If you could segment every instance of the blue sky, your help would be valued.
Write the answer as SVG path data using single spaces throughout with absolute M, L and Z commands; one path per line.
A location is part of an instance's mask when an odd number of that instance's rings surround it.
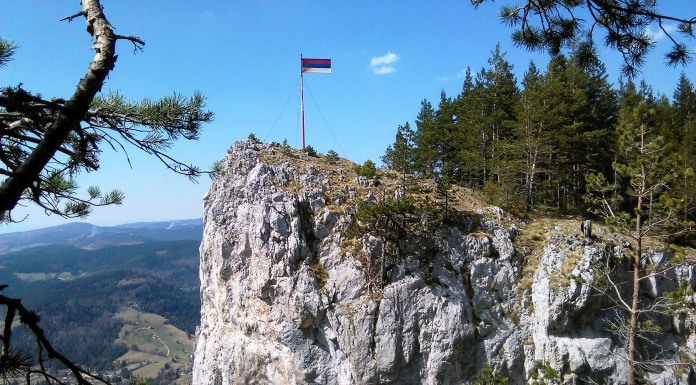
M 119 34 L 140 36 L 146 43 L 144 51 L 133 54 L 132 46 L 122 40 L 117 47 L 119 59 L 103 90 L 119 91 L 130 99 L 157 98 L 177 92 L 187 94 L 199 89 L 208 99 L 208 107 L 216 113 L 215 121 L 205 127 L 200 141 L 177 143 L 170 153 L 184 161 L 206 167 L 225 156 L 228 147 L 252 133 L 264 141 L 288 141 L 293 147 L 301 147 L 299 92 L 299 57 L 332 58 L 333 74 L 305 74 L 306 141 L 322 154 L 331 149 L 360 164 L 369 158 L 377 162 L 393 139 L 397 126 L 415 118 L 423 98 L 437 104 L 441 90 L 454 97 L 461 89 L 463 72 L 468 66 L 475 73 L 485 66 L 497 42 L 520 80 L 531 59 L 544 68 L 549 57 L 514 47 L 509 39 L 511 30 L 500 23 L 497 10 L 504 2 L 485 3 L 477 11 L 465 0 L 428 2 L 407 0 L 397 1 L 167 1 L 101 0 L 108 18 Z M 69 97 L 93 56 L 83 18 L 67 23 L 58 20 L 79 11 L 77 1 L 0 0 L 0 35 L 21 45 L 13 62 L 0 70 L 0 86 L 22 84 L 25 88 L 49 97 Z M 99 172 L 78 176 L 81 186 L 99 185 L 103 190 L 120 189 L 126 194 L 125 205 L 98 209 L 86 221 L 104 226 L 129 222 L 202 217 L 202 198 L 210 185 L 209 177 L 201 177 L 197 185 L 169 172 L 155 160 L 133 150 L 129 152 L 132 169 L 122 152 L 104 151 Z M 671 96 L 680 72 L 684 70 L 693 82 L 696 78 L 695 66 L 675 69 L 664 65 L 663 53 L 669 46 L 657 35 L 657 47 L 644 68 L 642 77 L 657 91 Z M 29 215 L 24 222 L 0 227 L 0 232 L 19 231 L 66 222 L 30 207 L 14 214 L 16 218 Z M 696 3 L 692 0 L 663 0 L 665 12 L 681 15 L 696 15 Z M 600 52 L 613 84 L 618 80 L 620 61 L 618 54 L 604 49 Z M 690 49 L 696 50 L 696 41 L 690 41 Z

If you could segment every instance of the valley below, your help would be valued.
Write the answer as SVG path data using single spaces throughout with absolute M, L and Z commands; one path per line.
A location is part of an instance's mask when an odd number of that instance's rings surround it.
M 8 297 L 21 298 L 24 305 L 39 314 L 41 326 L 58 351 L 82 367 L 116 384 L 127 383 L 136 378 L 147 379 L 149 384 L 190 384 L 193 359 L 194 340 L 200 312 L 198 267 L 199 263 L 198 252 L 202 231 L 202 220 L 197 220 L 133 224 L 114 227 L 101 227 L 85 224 L 71 224 L 28 232 L 0 234 L 0 281 L 8 286 L 2 293 Z M 26 327 L 14 323 L 13 347 L 35 354 L 36 347 Z M 50 362 L 49 366 L 60 377 L 65 370 Z

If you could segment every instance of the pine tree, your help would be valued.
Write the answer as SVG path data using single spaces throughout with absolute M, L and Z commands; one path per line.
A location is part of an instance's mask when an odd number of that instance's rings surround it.
M 517 164 L 516 168 L 523 177 L 523 189 L 527 211 L 533 207 L 535 192 L 538 186 L 537 175 L 547 171 L 548 163 L 548 157 L 552 151 L 552 146 L 549 129 L 551 125 L 550 121 L 555 118 L 550 114 L 554 111 L 547 106 L 547 97 L 544 78 L 532 61 L 524 76 L 523 84 L 524 88 L 520 96 L 516 109 L 517 120 L 514 131 L 515 137 L 516 160 Z
M 415 170 L 423 175 L 428 177 L 433 175 L 437 158 L 437 154 L 435 145 L 437 134 L 435 124 L 435 111 L 429 101 L 425 99 L 421 103 L 421 109 L 416 118 L 416 129 L 414 137 L 414 141 L 416 149 L 415 158 Z
M 474 86 L 473 78 L 470 67 L 467 67 L 465 71 L 464 81 L 463 82 L 462 87 L 462 91 L 460 95 L 461 98 L 465 97 L 471 93 L 474 89 L 475 84 Z
M 371 179 L 375 177 L 377 169 L 375 163 L 371 160 L 367 159 L 361 166 L 359 166 L 357 171 L 358 175 L 363 176 L 369 179 Z
M 627 380 L 629 384 L 636 384 L 636 374 L 640 368 L 640 361 L 637 355 L 638 347 L 638 337 L 641 332 L 641 321 L 649 317 L 651 312 L 659 311 L 655 305 L 642 309 L 640 299 L 640 282 L 650 275 L 658 274 L 659 272 L 648 273 L 643 262 L 644 241 L 649 237 L 661 234 L 667 226 L 677 220 L 680 203 L 672 194 L 671 189 L 678 180 L 678 162 L 675 156 L 669 154 L 664 148 L 663 138 L 657 134 L 654 125 L 655 110 L 649 107 L 648 102 L 644 101 L 635 106 L 628 105 L 621 112 L 617 131 L 619 148 L 618 159 L 614 164 L 614 168 L 620 180 L 620 184 L 611 184 L 600 174 L 590 174 L 587 179 L 588 185 L 587 201 L 593 204 L 598 213 L 602 213 L 608 223 L 619 227 L 635 241 L 635 251 L 631 257 L 632 279 L 630 283 L 630 298 L 623 298 L 616 282 L 609 278 L 609 282 L 614 288 L 615 300 L 618 306 L 628 314 L 628 320 L 622 327 L 626 333 L 626 358 L 629 369 Z
M 407 121 L 404 125 L 399 125 L 396 135 L 394 144 L 389 146 L 386 151 L 384 156 L 380 157 L 383 163 L 386 167 L 401 173 L 402 177 L 403 188 L 406 187 L 407 180 L 407 175 L 414 172 L 415 168 L 415 149 L 413 140 L 415 134 Z
M 616 116 L 618 109 L 618 97 L 616 92 L 608 81 L 605 65 L 597 59 L 595 52 L 584 53 L 576 48 L 570 60 L 574 66 L 582 71 L 582 76 L 587 79 L 583 87 L 587 102 L 586 121 L 581 138 L 580 136 L 583 157 L 581 161 L 582 166 L 580 171 L 580 175 L 592 172 L 602 172 L 609 176 L 612 171 L 612 164 L 617 148 L 616 138 L 614 136 L 614 130 L 616 123 Z M 579 177 L 581 184 L 580 190 L 584 192 L 583 177 Z
M 682 179 L 675 187 L 675 193 L 684 198 L 684 221 L 696 222 L 696 179 L 694 175 L 696 167 L 696 152 L 693 147 L 696 142 L 696 89 L 683 72 L 678 81 L 673 97 L 673 101 L 669 115 L 671 122 L 667 125 L 670 129 L 665 132 L 665 137 L 669 147 L 681 158 L 680 166 L 682 170 Z
M 507 155 L 506 147 L 504 141 L 511 136 L 515 118 L 514 109 L 518 95 L 518 90 L 512 69 L 512 65 L 504 59 L 505 54 L 501 52 L 498 44 L 488 61 L 489 69 L 483 69 L 477 74 L 474 87 L 469 93 L 461 96 L 456 104 L 461 112 L 457 114 L 459 123 L 460 142 L 473 147 L 474 152 L 470 155 L 460 152 L 460 159 L 464 159 L 468 166 L 462 170 L 464 174 L 472 174 L 471 167 L 477 167 L 479 176 L 478 185 L 485 185 L 490 179 L 497 189 L 498 184 L 505 186 L 502 180 L 509 181 L 510 171 L 509 164 L 503 161 Z
M 504 142 L 510 138 L 515 119 L 514 108 L 517 101 L 519 91 L 517 87 L 512 65 L 504 59 L 505 53 L 501 53 L 499 43 L 488 61 L 490 67 L 482 75 L 481 79 L 484 86 L 483 101 L 487 110 L 483 116 L 483 135 L 489 140 L 484 140 L 483 146 L 486 147 L 484 158 L 484 166 L 488 166 L 489 172 L 484 172 L 484 184 L 490 178 L 494 178 L 494 182 L 503 184 L 510 181 L 506 178 L 509 174 L 508 165 L 505 161 L 507 154 Z
M 139 102 L 131 102 L 118 93 L 98 95 L 116 61 L 116 41 L 125 40 L 139 48 L 144 44 L 139 38 L 115 34 L 104 14 L 98 0 L 82 0 L 82 12 L 65 19 L 70 20 L 84 16 L 89 24 L 87 30 L 97 42 L 94 47 L 97 53 L 73 94 L 67 99 L 59 98 L 45 99 L 39 94 L 24 89 L 22 85 L 0 88 L 0 206 L 0 222 L 13 222 L 12 211 L 21 200 L 41 206 L 46 212 L 68 217 L 83 217 L 89 214 L 93 207 L 121 203 L 124 195 L 118 190 L 103 194 L 97 186 L 89 187 L 84 196 L 79 196 L 74 176 L 82 172 L 91 172 L 99 169 L 99 157 L 104 148 L 119 148 L 125 150 L 127 145 L 152 155 L 172 171 L 193 178 L 203 173 L 198 167 L 186 164 L 168 155 L 167 150 L 178 139 L 195 140 L 199 138 L 202 124 L 212 120 L 213 113 L 205 110 L 205 97 L 198 93 L 188 98 L 178 94 L 155 101 L 146 99 Z M 7 64 L 16 48 L 15 44 L 3 40 L 0 44 L 0 66 Z
M 604 44 L 620 53 L 624 62 L 622 69 L 624 74 L 632 76 L 636 75 L 648 54 L 655 46 L 654 36 L 647 32 L 651 27 L 664 33 L 671 40 L 672 47 L 665 55 L 666 61 L 671 65 L 688 65 L 693 57 L 693 51 L 689 49 L 686 41 L 693 40 L 696 23 L 695 15 L 668 15 L 661 13 L 657 1 L 617 0 L 588 0 L 584 1 L 568 0 L 549 0 L 543 1 L 527 0 L 522 2 L 516 1 L 501 8 L 500 14 L 504 23 L 515 28 L 512 37 L 515 44 L 533 50 L 543 50 L 554 56 L 559 55 L 563 48 L 569 48 L 580 44 L 590 51 L 594 46 L 594 38 L 604 32 Z M 677 24 L 676 32 L 663 27 L 668 22 Z M 488 0 L 472 0 L 472 4 L 477 7 Z M 577 16 L 586 13 L 590 21 L 581 19 Z
M 572 209 L 576 201 L 576 196 L 581 190 L 584 180 L 584 173 L 582 173 L 582 166 L 585 157 L 582 137 L 587 128 L 588 120 L 588 102 L 585 90 L 588 80 L 587 76 L 563 56 L 558 56 L 549 63 L 545 78 L 547 99 L 545 101 L 548 111 L 550 136 L 555 148 L 549 161 L 551 165 L 547 190 L 553 192 L 554 205 L 561 211 Z
M 452 99 L 448 97 L 444 91 L 441 91 L 441 96 L 435 119 L 435 127 L 437 134 L 435 143 L 437 154 L 437 176 L 446 176 L 446 180 L 453 181 L 459 179 L 459 162 L 457 156 L 456 142 L 458 133 L 457 132 L 455 108 Z
M 18 46 L 14 43 L 4 39 L 0 38 L 0 67 L 7 65 L 7 63 L 11 61 L 14 54 Z
M 480 83 L 474 83 L 470 69 L 467 68 L 461 94 L 453 102 L 453 108 L 456 119 L 455 126 L 456 134 L 454 138 L 457 153 L 456 158 L 458 162 L 459 176 L 457 183 L 473 188 L 482 186 L 482 169 L 483 159 L 481 127 L 481 117 L 484 112 L 481 94 L 483 87 Z

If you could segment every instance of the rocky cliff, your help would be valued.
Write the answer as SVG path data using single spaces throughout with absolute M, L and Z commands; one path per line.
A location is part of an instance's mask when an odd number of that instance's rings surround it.
M 626 374 L 621 329 L 625 315 L 614 305 L 608 280 L 619 283 L 616 291 L 625 294 L 620 283 L 629 263 L 622 256 L 632 247 L 624 238 L 596 225 L 593 239 L 585 239 L 580 233 L 578 220 L 539 220 L 527 223 L 508 217 L 497 208 L 484 206 L 471 192 L 458 189 L 438 193 L 435 184 L 409 182 L 406 191 L 401 176 L 380 171 L 376 179 L 359 178 L 352 163 L 310 156 L 273 144 L 261 144 L 241 141 L 230 149 L 205 199 L 204 238 L 200 248 L 202 317 L 195 355 L 193 384 L 461 384 L 473 380 L 486 364 L 515 384 L 523 384 L 544 371 L 548 384 L 556 374 L 563 383 L 621 383 Z M 645 304 L 672 297 L 681 306 L 652 317 L 643 356 L 662 361 L 646 366 L 642 375 L 655 383 L 670 384 L 694 382 L 694 314 L 688 310 L 696 283 L 696 269 L 689 265 L 672 268 L 643 283 Z M 694 250 L 655 248 L 645 260 L 659 267 L 671 258 L 692 256 Z

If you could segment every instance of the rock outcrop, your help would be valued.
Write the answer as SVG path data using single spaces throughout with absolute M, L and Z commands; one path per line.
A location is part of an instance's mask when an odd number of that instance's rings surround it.
M 562 224 L 539 227 L 535 235 L 529 225 L 507 221 L 497 208 L 483 207 L 470 197 L 458 196 L 460 204 L 469 203 L 468 209 L 455 209 L 457 217 L 440 226 L 413 225 L 419 229 L 395 239 L 373 232 L 354 232 L 359 201 L 375 203 L 404 195 L 399 177 L 370 180 L 356 175 L 353 165 L 342 159 L 335 165 L 277 145 L 244 142 L 232 146 L 205 200 L 205 225 L 201 253 L 201 284 L 202 318 L 195 355 L 193 384 L 461 384 L 472 380 L 486 363 L 515 384 L 524 384 L 540 365 L 556 370 L 564 383 L 622 383 L 627 369 L 620 357 L 623 351 L 620 336 L 613 332 L 612 322 L 621 322 L 621 314 L 595 288 L 601 286 L 597 265 L 612 266 L 617 278 L 623 270 L 621 238 L 595 227 L 599 238 L 587 239 L 576 229 Z M 645 375 L 654 382 L 670 384 L 694 382 L 693 366 L 687 365 L 695 357 L 694 314 L 683 311 L 661 315 L 651 338 L 672 366 L 652 367 Z M 664 276 L 646 282 L 645 291 L 655 299 L 669 292 L 694 294 L 696 269 L 692 266 L 671 270 Z M 653 253 L 651 258 L 669 259 L 670 255 Z M 419 194 L 426 197 L 429 187 L 421 185 Z

